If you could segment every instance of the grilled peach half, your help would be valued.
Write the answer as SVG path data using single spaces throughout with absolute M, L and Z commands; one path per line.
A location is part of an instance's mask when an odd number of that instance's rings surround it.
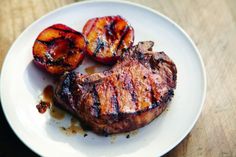
M 120 57 L 123 49 L 126 49 L 132 46 L 134 39 L 134 30 L 128 23 L 125 19 L 120 16 L 104 16 L 106 17 L 93 18 L 89 20 L 88 20 L 83 28 L 83 33 L 84 35 L 87 39 L 88 43 L 86 51 L 90 57 L 91 56 L 97 61 L 106 64 L 114 64 Z
M 65 72 L 66 71 L 70 71 L 76 68 L 83 59 L 84 58 L 84 54 L 86 47 L 86 41 L 83 35 L 80 33 L 65 25 L 61 24 L 55 24 L 43 30 L 38 36 L 34 43 L 33 47 L 33 51 L 34 63 L 39 67 L 45 70 L 51 74 L 61 74 Z

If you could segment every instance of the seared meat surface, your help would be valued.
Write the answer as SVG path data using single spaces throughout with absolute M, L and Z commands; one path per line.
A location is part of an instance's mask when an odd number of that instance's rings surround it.
M 164 111 L 168 102 L 170 101 L 174 94 L 174 90 L 176 86 L 177 72 L 175 64 L 171 60 L 164 52 L 153 52 L 152 49 L 154 43 L 150 41 L 141 42 L 127 50 L 124 51 L 120 60 L 109 70 L 99 73 L 88 75 L 71 72 L 64 75 L 58 85 L 55 93 L 55 97 L 60 106 L 79 118 L 83 123 L 96 133 L 101 134 L 109 134 L 127 132 L 144 126 L 149 123 Z

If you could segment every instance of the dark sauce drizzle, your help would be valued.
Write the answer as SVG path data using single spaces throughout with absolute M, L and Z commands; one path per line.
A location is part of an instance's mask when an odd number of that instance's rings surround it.
M 49 85 L 45 87 L 42 94 L 42 100 L 40 100 L 39 104 L 36 105 L 37 110 L 38 108 L 39 113 L 45 113 L 48 108 L 50 108 L 51 104 L 52 106 L 53 100 L 53 87 L 50 85 Z

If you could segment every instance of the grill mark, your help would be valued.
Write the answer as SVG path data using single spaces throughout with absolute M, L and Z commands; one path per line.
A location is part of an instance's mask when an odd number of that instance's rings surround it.
M 162 66 L 164 63 L 168 65 L 166 66 L 173 72 L 177 71 L 174 69 L 172 69 L 173 65 L 172 63 L 167 60 L 166 60 L 162 58 L 154 59 L 154 57 L 151 61 L 150 59 L 151 63 L 152 64 L 150 64 L 152 69 L 155 69 L 156 64 L 157 65 L 157 69 L 161 68 L 160 67 L 160 63 Z
M 36 41 L 47 46 L 48 46 L 52 45 L 55 41 L 55 39 L 49 40 L 50 41 L 45 41 L 37 39 L 36 40 Z M 56 39 L 57 39 L 57 38 L 56 37 Z
M 62 36 L 63 37 L 54 38 L 48 41 L 44 41 L 42 40 L 36 39 L 36 41 L 45 45 L 49 47 L 50 46 L 54 45 L 57 39 L 58 40 L 62 40 L 60 39 L 67 40 L 69 43 L 69 48 L 75 48 L 75 44 L 74 43 L 70 38 L 66 38 Z
M 43 64 L 45 64 L 49 66 L 57 66 L 70 67 L 71 65 L 64 62 L 64 59 L 62 58 L 55 61 L 53 61 L 49 58 L 52 56 L 47 56 L 48 54 L 47 52 L 45 56 L 47 58 L 46 62 L 42 57 L 36 56 L 34 56 L 35 61 L 39 62 Z
M 71 65 L 64 62 L 64 58 L 60 58 L 54 61 L 53 60 L 53 59 L 49 53 L 46 53 L 45 56 L 47 59 L 45 63 L 46 65 L 53 66 L 57 66 L 70 67 Z
M 138 102 L 137 99 L 137 94 L 135 93 L 133 80 L 131 80 L 132 89 L 134 89 L 130 92 L 132 99 L 132 100 L 135 104 L 137 109 Z
M 104 45 L 106 45 L 104 41 L 102 41 L 99 37 L 97 40 L 97 46 L 93 53 L 93 56 L 95 56 L 95 58 L 100 51 L 98 51 L 106 46 Z
M 125 88 L 125 89 L 129 91 L 130 94 L 132 99 L 131 98 L 132 101 L 135 105 L 135 110 L 137 110 L 138 103 L 137 98 L 137 94 L 135 92 L 134 88 L 134 84 L 132 78 L 131 79 L 127 79 L 128 75 L 126 75 L 124 80 Z
M 115 52 L 117 52 L 120 48 L 120 47 L 122 44 L 125 37 L 129 31 L 130 26 L 129 28 L 129 26 L 126 26 L 121 37 Z
M 71 49 L 66 55 L 65 57 L 60 58 L 56 60 L 53 59 L 51 55 L 48 51 L 46 52 L 45 53 L 46 61 L 45 61 L 42 59 L 41 58 L 41 63 L 44 63 L 51 66 L 59 66 L 70 67 L 71 65 L 64 62 L 65 58 L 67 58 L 72 55 L 73 55 L 73 53 Z M 48 47 L 52 46 L 53 45 L 54 45 L 56 40 L 61 40 L 59 39 L 67 40 L 69 43 L 69 48 L 72 49 L 74 48 L 74 42 L 71 40 L 66 38 L 66 39 L 63 37 L 59 37 L 61 38 L 57 38 L 47 41 L 38 40 L 38 38 L 36 41 L 47 46 Z M 40 57 L 35 57 L 39 60 Z M 48 49 L 50 49 L 49 47 Z M 79 51 L 81 51 L 80 49 Z
M 66 63 L 65 63 L 63 58 L 62 58 L 60 59 L 59 59 L 55 61 L 47 60 L 45 63 L 50 66 L 60 66 L 67 67 L 71 67 L 71 65 Z
M 71 49 L 75 49 L 73 48 L 79 49 L 79 51 L 83 51 L 83 49 L 76 47 L 75 46 L 75 41 L 74 43 L 73 39 L 64 37 L 65 36 L 60 36 L 62 37 L 54 38 L 48 41 L 44 41 L 42 40 L 36 39 L 36 41 L 47 46 L 48 47 L 52 46 L 53 45 L 54 45 L 57 40 L 64 40 L 68 41 L 69 45 L 70 50 Z M 85 42 L 87 42 L 86 40 Z
M 86 36 L 90 33 L 92 29 L 94 29 L 95 26 L 98 20 L 98 18 L 96 18 L 93 23 L 89 30 L 86 32 L 89 32 L 85 34 Z
M 53 46 L 57 40 L 64 40 L 68 41 L 69 45 L 69 49 L 74 49 L 75 48 L 78 49 L 78 48 L 75 47 L 75 45 L 74 41 L 69 38 L 61 37 L 57 38 L 55 38 L 51 40 L 47 41 L 43 41 L 43 40 L 36 39 L 36 41 L 46 46 L 47 46 L 48 50 L 50 47 L 51 46 Z M 82 49 L 79 49 L 80 52 L 81 50 L 82 52 Z M 73 53 L 74 52 L 70 53 L 73 54 Z
M 34 59 L 36 62 L 45 63 L 44 59 L 41 57 L 35 55 L 34 58 Z
M 161 100 L 157 99 L 155 96 L 153 86 L 157 86 L 157 85 L 153 79 L 149 77 L 148 76 L 149 82 L 149 86 L 151 87 L 150 91 L 151 97 L 151 103 L 153 103 L 149 106 L 149 110 L 150 109 L 154 108 L 160 105 L 161 104 Z M 161 97 L 160 99 L 162 99 Z
M 102 48 L 104 48 L 105 44 L 105 42 L 102 42 L 99 37 L 97 41 L 97 46 L 93 53 L 93 56 L 97 57 L 95 56 L 100 52 L 98 51 Z M 94 29 L 99 19 L 100 18 L 96 18 L 93 23 L 90 29 L 89 30 L 88 32 L 87 30 L 88 34 L 86 34 L 86 36 Z M 86 44 L 90 44 L 89 43 L 87 40 L 88 43 Z
M 106 27 L 104 27 L 106 30 L 107 37 L 108 36 L 112 39 L 110 40 L 114 40 L 114 36 L 117 35 L 114 33 L 116 33 L 114 29 L 115 25 L 116 25 L 117 21 L 113 21 L 109 24 L 104 26 Z
M 60 31 L 67 33 L 72 33 L 78 35 L 82 35 L 80 32 L 68 30 L 61 29 L 59 28 L 51 27 L 52 29 Z
M 92 106 L 93 111 L 94 115 L 94 116 L 98 118 L 100 114 L 100 102 L 97 90 L 96 89 L 96 85 L 93 85 L 93 89 L 92 93 L 93 101 L 94 102 Z
M 112 82 L 113 91 L 114 89 L 114 94 L 111 98 L 112 107 L 116 110 L 115 111 L 114 115 L 117 117 L 119 113 L 119 104 L 117 98 L 117 94 L 118 96 L 117 91 L 117 90 L 113 83 Z

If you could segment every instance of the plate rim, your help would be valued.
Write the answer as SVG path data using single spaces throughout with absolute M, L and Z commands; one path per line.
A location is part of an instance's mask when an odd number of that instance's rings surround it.
M 196 53 L 198 59 L 200 63 L 203 79 L 203 87 L 201 103 L 198 111 L 194 120 L 190 126 L 185 131 L 175 142 L 170 145 L 164 150 L 160 152 L 160 155 L 164 155 L 175 147 L 188 135 L 195 125 L 201 113 L 203 106 L 205 102 L 207 89 L 207 82 L 206 71 L 203 60 L 199 51 L 193 40 L 190 37 L 185 31 L 184 29 L 171 19 L 165 15 L 159 12 L 159 11 L 144 5 L 133 2 L 128 1 L 106 0 L 89 0 L 87 1 L 77 2 L 69 4 L 66 5 L 53 10 L 45 14 L 33 22 L 24 29 L 11 45 L 11 46 L 7 52 L 2 65 L 0 79 L 0 96 L 2 109 L 5 117 L 10 127 L 14 133 L 22 143 L 32 151 L 38 155 L 44 155 L 43 152 L 39 152 L 39 150 L 35 147 L 31 147 L 31 143 L 27 141 L 25 141 L 23 137 L 20 133 L 16 131 L 16 129 L 7 113 L 7 105 L 3 105 L 4 103 L 2 97 L 3 89 L 2 85 L 3 83 L 2 79 L 4 76 L 5 69 L 9 55 L 12 50 L 14 46 L 25 33 L 29 29 L 35 25 L 41 20 L 49 16 L 54 13 L 74 6 L 79 5 L 94 3 L 107 3 L 121 4 L 134 6 L 151 12 L 157 15 L 166 20 L 175 26 L 186 38 L 189 41 L 193 48 Z

